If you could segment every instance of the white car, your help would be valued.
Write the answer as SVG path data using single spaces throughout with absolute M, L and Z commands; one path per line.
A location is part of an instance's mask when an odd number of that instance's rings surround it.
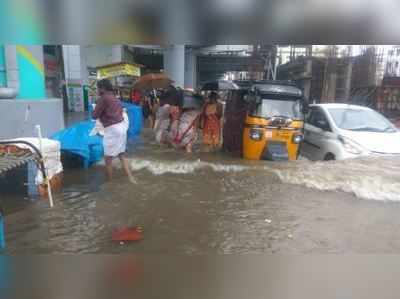
M 384 155 L 395 155 L 400 154 L 400 132 L 392 123 L 379 113 L 371 109 L 366 107 L 344 104 L 315 104 L 310 106 L 306 119 L 304 130 L 304 140 L 301 146 L 301 154 L 311 160 L 338 160 L 373 155 L 379 156 Z

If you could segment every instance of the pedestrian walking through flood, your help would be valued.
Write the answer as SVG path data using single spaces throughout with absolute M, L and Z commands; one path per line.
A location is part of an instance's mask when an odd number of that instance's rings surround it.
M 123 118 L 123 110 L 121 102 L 115 97 L 113 87 L 110 81 L 104 78 L 97 83 L 98 93 L 100 97 L 92 114 L 93 119 L 99 119 L 104 127 L 104 136 L 103 143 L 107 177 L 111 180 L 113 175 L 112 162 L 113 158 L 118 157 L 120 160 L 124 170 L 129 179 L 134 183 L 134 179 L 129 168 L 128 162 L 125 157 L 127 138 L 128 124 L 128 120 Z

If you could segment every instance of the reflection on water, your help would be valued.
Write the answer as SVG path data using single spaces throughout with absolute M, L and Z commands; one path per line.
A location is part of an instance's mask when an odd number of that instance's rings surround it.
M 65 188 L 61 194 L 56 195 L 54 208 L 49 210 L 47 201 L 30 202 L 15 198 L 7 198 L 7 252 L 12 253 L 170 253 L 187 254 L 284 252 L 299 253 L 317 252 L 321 253 L 336 252 L 400 252 L 400 243 L 394 233 L 400 225 L 400 205 L 399 184 L 400 162 L 398 158 L 364 159 L 341 162 L 311 162 L 304 160 L 291 163 L 254 162 L 237 159 L 220 153 L 187 155 L 140 140 L 131 146 L 130 163 L 138 182 L 134 186 L 119 172 L 113 182 L 105 182 L 101 165 L 88 170 L 68 170 L 65 174 Z M 111 233 L 114 228 L 138 224 L 144 228 L 145 239 L 138 243 L 120 245 L 111 243 Z

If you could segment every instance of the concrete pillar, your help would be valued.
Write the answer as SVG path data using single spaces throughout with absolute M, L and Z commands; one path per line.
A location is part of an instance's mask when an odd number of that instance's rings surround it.
M 192 49 L 187 49 L 185 55 L 185 77 L 184 81 L 185 85 L 185 88 L 195 89 L 197 86 L 197 59 L 195 51 Z
M 352 77 L 353 61 L 349 59 L 346 71 L 346 76 L 345 93 L 345 101 L 348 101 L 350 97 Z
M 311 94 L 312 76 L 313 75 L 312 72 L 313 63 L 312 59 L 308 59 L 306 62 L 305 69 L 305 74 L 306 80 L 305 78 L 303 89 L 304 87 L 304 97 L 308 100 L 310 100 Z
M 43 46 L 26 46 L 18 45 L 15 47 L 16 51 L 16 55 L 19 73 L 19 89 L 18 98 L 25 99 L 46 99 L 45 79 L 44 70 Z M 15 66 L 13 61 L 14 57 L 13 55 L 10 56 L 11 60 L 9 62 L 7 59 L 7 63 L 11 62 L 11 67 L 14 68 Z M 13 76 L 9 79 L 14 82 L 16 78 Z
M 329 81 L 328 92 L 328 96 L 327 98 L 328 102 L 335 102 L 336 94 L 337 72 L 336 74 L 336 72 L 332 72 L 334 73 L 329 74 Z
M 81 59 L 80 54 L 81 56 L 80 46 L 72 45 L 66 45 L 68 46 L 63 46 L 63 55 L 65 67 L 65 78 L 68 80 L 81 80 L 82 77 L 81 72 Z
M 185 45 L 173 45 L 165 48 L 164 53 L 164 71 L 171 79 L 175 81 L 175 86 L 183 88 L 185 87 Z
M 86 52 L 83 46 L 80 46 L 80 57 L 81 75 L 82 85 L 88 85 L 89 80 L 88 82 L 89 74 L 87 65 L 87 50 Z
M 84 104 L 83 93 L 83 85 L 87 83 L 88 77 L 86 62 L 84 51 L 81 51 L 81 47 L 76 45 L 69 45 L 67 46 L 63 46 L 63 52 L 64 66 L 67 89 L 68 103 L 68 107 L 69 111 L 77 112 L 81 112 L 85 110 Z

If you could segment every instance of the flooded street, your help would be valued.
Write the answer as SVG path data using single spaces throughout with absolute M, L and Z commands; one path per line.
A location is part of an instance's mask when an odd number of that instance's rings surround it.
M 153 144 L 147 131 L 147 135 L 130 146 L 130 162 L 138 184 L 131 184 L 119 170 L 113 182 L 105 182 L 102 165 L 87 170 L 73 169 L 65 171 L 63 192 L 56 195 L 54 209 L 49 209 L 46 200 L 31 201 L 20 198 L 5 198 L 7 253 L 14 254 L 71 253 L 147 253 L 190 254 L 271 253 L 400 253 L 400 158 L 365 159 L 339 162 L 310 162 L 302 159 L 292 163 L 250 162 L 220 154 L 200 153 L 189 155 Z M 128 225 L 138 225 L 144 228 L 144 241 L 121 245 L 110 242 L 113 229 Z

